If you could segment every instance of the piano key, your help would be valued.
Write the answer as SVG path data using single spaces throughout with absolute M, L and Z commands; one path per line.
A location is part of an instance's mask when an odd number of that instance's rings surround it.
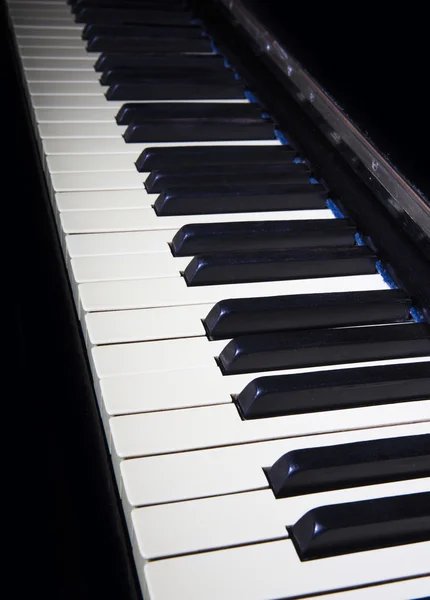
M 430 577 L 426 576 L 422 577 L 380 584 L 375 587 L 370 587 L 351 590 L 342 590 L 341 592 L 330 594 L 326 594 L 325 600 L 377 600 L 382 597 L 390 598 L 392 600 L 404 600 L 404 598 L 424 598 L 430 588 Z
M 239 99 L 243 97 L 244 91 L 241 85 L 234 81 L 222 83 L 207 81 L 203 88 L 199 82 L 193 81 L 185 81 L 172 84 L 167 81 L 161 80 L 150 85 L 135 83 L 115 84 L 109 87 L 106 93 L 107 100 L 121 100 L 125 101 L 136 100 L 155 100 L 168 99 L 172 100 L 193 99 Z
M 248 419 L 316 411 L 321 410 L 336 410 L 346 408 L 350 405 L 381 404 L 398 402 L 406 398 L 425 398 L 428 373 L 428 365 L 387 366 L 382 369 L 357 369 L 349 372 L 338 370 L 330 373 L 318 372 L 304 377 L 297 375 L 290 377 L 278 376 L 255 378 L 238 396 L 236 401 L 244 418 Z
M 168 188 L 160 194 L 154 205 L 155 210 L 158 216 L 188 215 L 217 214 L 228 212 L 243 212 L 279 210 L 299 210 L 324 208 L 328 195 L 323 186 L 310 184 L 299 184 L 273 183 L 269 182 L 264 184 L 236 185 L 220 184 L 200 188 L 194 187 L 190 190 L 187 186 Z
M 38 58 L 24 58 L 22 61 L 25 71 L 36 70 L 52 70 L 56 71 L 75 70 L 85 71 L 83 70 L 94 71 L 92 62 L 88 60 L 88 57 L 72 59 L 74 58 L 64 59 L 52 57 L 53 58 L 36 59 Z
M 189 453 L 180 453 L 125 460 L 121 462 L 120 469 L 122 496 L 127 506 L 134 507 L 160 504 L 267 489 L 268 483 L 264 470 L 282 455 L 305 448 L 309 449 L 322 448 L 350 443 L 383 440 L 390 438 L 402 439 L 412 435 L 428 434 L 428 423 L 410 424 L 317 435 L 304 438 L 288 438 L 240 445 L 199 450 Z M 133 387 L 123 378 L 110 378 L 101 381 L 107 404 L 123 380 L 125 385 L 124 394 L 126 409 L 130 409 L 129 390 L 136 395 L 137 383 Z
M 139 457 L 232 445 L 275 439 L 344 431 L 428 421 L 430 416 L 430 400 L 420 400 L 393 404 L 319 412 L 311 414 L 293 415 L 247 421 L 245 426 L 233 404 L 229 403 L 207 406 L 125 415 L 112 417 L 109 422 L 112 455 L 121 458 Z
M 156 122 L 169 122 L 173 120 L 179 120 L 193 125 L 196 119 L 207 119 L 211 118 L 224 120 L 228 122 L 233 119 L 241 119 L 248 122 L 255 121 L 262 122 L 261 111 L 262 110 L 251 104 L 207 103 L 172 103 L 149 104 L 143 103 L 127 103 L 123 105 L 117 115 L 116 120 L 119 125 L 128 125 L 132 122 L 136 124 L 150 124 Z
M 332 294 L 317 296 L 313 295 L 264 298 L 252 298 L 241 300 L 224 300 L 214 306 L 204 320 L 204 324 L 209 336 L 214 339 L 227 338 L 245 334 L 273 331 L 290 330 L 365 324 L 406 321 L 410 319 L 409 312 L 412 303 L 401 290 L 386 290 L 373 292 Z
M 171 85 L 176 85 L 187 81 L 194 82 L 197 78 L 202 85 L 209 83 L 227 84 L 233 82 L 233 77 L 232 73 L 224 68 L 216 69 L 207 69 L 202 68 L 197 71 L 193 68 L 177 68 L 168 70 L 159 68 L 155 69 L 137 69 L 127 70 L 121 69 L 117 70 L 105 71 L 99 79 L 101 84 L 106 86 L 118 84 L 137 84 L 146 85 L 155 84 L 162 82 Z
M 135 9 L 119 8 L 93 7 L 81 7 L 75 14 L 76 23 L 95 23 L 110 24 L 108 23 L 120 24 L 130 22 L 134 24 L 142 23 L 147 24 L 153 23 L 160 25 L 190 25 L 192 18 L 191 13 L 187 11 L 175 12 L 156 10 L 150 11 L 140 7 Z
M 181 26 L 174 26 L 166 27 L 162 25 L 136 25 L 128 24 L 124 25 L 118 24 L 97 24 L 89 23 L 83 27 L 82 40 L 88 40 L 93 39 L 98 36 L 127 37 L 127 36 L 134 37 L 157 38 L 159 37 L 168 39 L 175 38 L 187 39 L 191 37 L 202 37 L 203 33 L 200 29 L 191 25 Z
M 126 153 L 136 155 L 140 153 L 148 147 L 148 144 L 127 144 L 121 136 L 120 136 L 116 138 L 105 138 L 102 140 L 95 138 L 87 138 L 47 139 L 43 141 L 43 147 L 46 155 L 53 154 L 63 154 L 67 155 L 76 154 L 97 154 L 95 155 Z M 278 140 L 250 140 L 252 141 L 216 142 L 211 142 L 212 145 L 224 146 L 227 144 L 234 146 L 250 145 L 275 146 L 279 145 Z M 176 146 L 191 145 L 195 146 L 199 145 L 204 146 L 206 142 L 175 142 L 171 144 L 161 143 L 160 145 L 164 147 L 167 145 Z M 68 98 L 64 103 L 64 107 L 70 106 L 71 102 Z M 84 107 L 87 103 L 90 108 L 91 103 L 86 101 L 81 103 Z M 53 105 L 56 104 L 61 108 L 61 103 L 52 102 Z M 40 101 L 40 106 L 46 106 L 46 103 Z M 97 102 L 93 102 L 94 106 L 97 106 Z M 99 98 L 93 98 L 98 102 Z M 88 100 L 92 96 L 87 96 Z
M 231 164 L 242 165 L 285 164 L 295 158 L 295 151 L 286 146 L 242 146 L 238 148 L 231 146 L 218 146 L 206 145 L 195 147 L 190 146 L 173 148 L 167 147 L 150 147 L 144 150 L 136 162 L 137 169 L 142 172 L 148 172 L 159 169 L 167 169 L 173 167 L 188 166 L 197 164 L 206 165 L 227 165 Z
M 27 83 L 58 83 L 62 82 L 71 83 L 82 83 L 89 82 L 94 84 L 98 83 L 97 75 L 94 71 L 84 70 L 75 70 L 77 71 L 68 70 L 60 72 L 51 70 L 32 70 L 26 72 L 25 76 Z
M 142 232 L 134 232 L 107 234 L 97 234 L 71 235 L 67 236 L 67 247 L 70 258 L 75 258 L 89 256 L 102 256 L 153 253 L 162 253 L 169 252 L 169 243 L 176 230 L 171 230 L 167 229 Z
M 189 600 L 198 600 L 203 597 L 208 600 L 247 598 L 247 600 L 260 600 L 264 598 L 294 598 L 310 595 L 320 594 L 321 590 L 334 591 L 394 581 L 428 574 L 427 556 L 430 551 L 430 542 L 424 542 L 364 552 L 302 563 L 299 559 L 291 540 L 286 539 L 262 544 L 248 545 L 243 547 L 195 554 L 175 558 L 149 562 L 144 568 L 142 583 L 149 592 L 151 598 L 158 600 L 168 600 L 173 588 L 178 597 L 184 596 Z M 196 577 L 196 573 L 204 573 L 204 577 Z M 240 565 L 240 576 L 238 576 L 238 565 Z
M 242 186 L 248 183 L 262 186 L 266 180 L 270 178 L 270 182 L 276 184 L 283 182 L 287 184 L 296 183 L 309 183 L 310 173 L 308 167 L 302 163 L 289 162 L 285 164 L 267 164 L 259 166 L 258 173 L 254 165 L 243 165 L 229 164 L 219 165 L 183 166 L 176 168 L 153 170 L 145 181 L 145 187 L 148 191 L 160 193 L 165 190 L 178 187 L 197 187 L 199 191 L 204 187 L 216 186 L 220 184 L 233 186 Z M 248 137 L 256 137 L 254 129 L 262 123 L 253 123 L 252 126 L 236 126 L 228 124 L 224 127 L 227 135 L 237 133 L 238 137 L 247 135 L 249 131 Z M 175 123 L 169 123 L 165 129 L 172 127 L 172 137 L 175 133 Z M 216 127 L 220 131 L 219 136 L 223 135 L 223 124 L 218 123 Z M 197 129 L 206 133 L 206 128 L 204 124 Z M 270 137 L 270 125 L 267 131 L 267 137 Z M 216 136 L 216 130 L 214 126 L 212 133 Z
M 152 124 L 139 124 L 131 123 L 127 128 L 124 134 L 124 138 L 127 143 L 142 142 L 146 143 L 161 142 L 172 142 L 177 141 L 181 142 L 198 141 L 207 142 L 214 141 L 274 139 L 273 125 L 262 120 L 248 123 L 234 120 L 222 122 L 212 119 L 206 122 L 202 120 L 196 121 L 194 125 L 189 122 L 184 123 L 179 120 L 175 121 L 173 119 L 164 124 L 156 121 Z M 176 179 L 172 176 L 167 176 L 166 180 L 178 181 L 180 185 L 184 184 L 185 173 Z M 196 184 L 199 178 L 195 177 Z M 200 179 L 204 181 L 203 174 Z
M 393 481 L 399 481 L 424 477 L 430 477 L 430 434 L 352 443 L 310 449 L 305 447 L 285 454 L 276 461 L 266 472 L 269 484 L 276 498 L 280 498 L 360 486 L 366 486 Z
M 35 115 L 38 123 L 96 123 L 100 122 L 107 123 L 112 123 L 115 117 L 116 112 L 116 108 L 106 108 L 102 110 L 94 108 L 63 109 L 59 108 L 53 108 L 49 109 L 35 109 Z M 91 164 L 88 163 L 88 158 L 85 159 L 86 169 L 84 170 L 89 170 Z M 121 154 L 115 157 L 116 160 L 121 159 Z
M 91 65 L 94 61 L 94 56 L 90 56 L 85 50 L 77 45 L 72 47 L 56 46 L 49 45 L 49 42 L 43 41 L 38 42 L 37 38 L 32 38 L 28 44 L 26 40 L 22 40 L 20 44 L 18 41 L 20 55 L 21 59 L 45 60 L 46 59 L 74 60 L 78 59 L 87 61 Z M 35 106 L 34 99 L 33 97 L 33 106 Z
M 290 536 L 286 526 L 292 526 L 290 530 L 293 534 L 301 519 L 309 526 L 299 539 L 305 538 L 309 545 L 318 544 L 318 538 L 341 537 L 341 531 L 336 530 L 337 510 L 342 515 L 349 510 L 354 514 L 354 507 L 366 504 L 370 509 L 377 504 L 389 505 L 398 503 L 405 488 L 410 493 L 407 497 L 415 500 L 424 496 L 430 482 L 430 477 L 410 482 L 368 486 L 357 489 L 318 493 L 305 497 L 276 500 L 269 490 L 264 490 L 134 509 L 131 514 L 133 532 L 143 560 L 151 560 L 198 552 L 282 539 Z M 314 531 L 309 528 L 311 517 L 301 515 L 310 510 L 316 515 L 326 511 L 331 515 L 323 521 L 329 523 L 328 528 L 308 541 Z M 411 536 L 417 541 L 427 541 L 428 531 L 421 533 L 414 531 Z M 168 536 L 160 536 L 160 529 L 170 532 Z M 211 527 L 201 527 L 205 523 L 211 523 Z M 421 504 L 421 513 L 427 512 Z M 409 512 L 411 524 L 415 521 Z M 369 549 L 363 545 L 359 550 Z M 367 517 L 360 514 L 364 522 Z M 378 517 L 384 518 L 378 510 Z M 381 523 L 379 530 L 385 526 Z M 377 522 L 374 530 L 378 530 Z M 369 537 L 374 538 L 371 531 Z
M 206 53 L 210 54 L 212 51 L 208 38 L 203 37 L 199 38 L 171 39 L 156 38 L 124 37 L 99 36 L 88 41 L 86 48 L 87 52 L 111 52 L 116 53 L 121 52 L 128 53 L 133 52 L 151 54 L 163 54 L 171 53 L 175 54 L 192 53 Z
M 194 257 L 184 271 L 184 278 L 188 286 L 198 286 L 280 280 L 313 278 L 336 276 L 345 276 L 371 274 L 375 272 L 375 255 L 368 249 L 363 247 L 295 249 L 287 251 L 267 251 L 253 252 L 219 253 L 212 255 L 198 255 Z
M 49 155 L 46 159 L 51 176 L 56 173 L 69 173 L 73 172 L 78 173 L 87 172 L 92 173 L 103 172 L 126 171 L 136 174 L 136 170 L 132 155 L 124 154 L 98 156 L 94 155 L 89 156 L 85 155 Z M 142 189 L 143 183 L 141 178 L 139 189 Z
M 47 83 L 33 82 L 29 82 L 28 86 L 31 96 L 37 95 L 54 96 L 52 95 L 74 96 L 78 96 L 82 95 L 87 96 L 101 96 L 103 88 L 97 80 L 92 82 L 72 83 L 74 82 L 51 82 Z
M 114 120 L 108 123 L 104 122 L 98 123 L 93 122 L 89 123 L 84 122 L 78 123 L 40 123 L 38 127 L 39 133 L 42 140 L 56 138 L 64 139 L 73 138 L 87 138 L 91 139 L 104 138 L 111 138 L 118 139 L 125 130 L 125 126 L 118 126 Z
M 144 279 L 160 277 L 164 278 L 169 277 L 180 277 L 182 270 L 186 268 L 189 258 L 175 258 L 168 252 L 157 252 L 159 253 L 124 255 L 119 255 L 88 257 L 84 257 L 72 259 L 71 266 L 74 280 L 77 284 L 86 282 L 139 279 Z
M 203 224 L 199 223 L 186 225 L 177 232 L 171 242 L 172 255 L 177 256 L 192 256 L 203 253 L 212 253 L 221 251 L 230 252 L 249 250 L 258 250 L 319 247 L 354 245 L 355 228 L 343 218 L 334 220 L 292 221 L 248 222 Z
M 15 28 L 17 39 L 24 40 L 27 38 L 49 38 L 66 40 L 67 39 L 80 39 L 81 36 L 82 26 L 65 24 L 62 25 L 58 23 L 47 25 L 43 24 L 38 26 L 34 21 L 19 19 L 19 25 L 15 24 Z
M 328 506 L 321 506 L 308 512 L 290 528 L 290 534 L 302 561 L 397 545 L 411 544 L 430 540 L 430 492 L 415 493 Z
M 315 365 L 333 364 L 337 362 L 353 362 L 430 354 L 430 331 L 425 325 L 417 323 L 354 327 L 254 334 L 235 338 L 224 348 L 219 357 L 219 363 L 224 375 L 237 373 L 291 368 Z
M 211 302 L 215 303 L 227 297 L 234 298 L 246 298 L 256 296 L 294 295 L 308 293 L 328 293 L 332 292 L 388 289 L 388 285 L 378 275 L 358 275 L 346 277 L 334 277 L 274 282 L 260 282 L 237 285 L 236 284 L 188 287 L 182 278 L 161 278 L 154 280 L 130 280 L 118 282 L 106 282 L 86 283 L 79 286 L 80 301 L 83 310 L 87 312 L 94 312 L 102 310 L 118 310 L 180 305 L 202 304 Z
M 98 72 L 108 71 L 114 69 L 162 69 L 166 68 L 170 69 L 186 67 L 202 67 L 206 66 L 211 69 L 216 68 L 216 66 L 223 66 L 223 60 L 221 56 L 213 53 L 191 54 L 178 55 L 173 53 L 164 52 L 156 55 L 146 54 L 120 52 L 116 53 L 104 52 L 99 56 L 94 65 L 94 69 Z
M 157 194 L 149 194 L 144 190 L 142 176 L 136 171 L 114 171 L 112 172 L 59 172 L 51 174 L 51 180 L 53 188 L 56 192 L 91 191 L 96 190 L 128 190 L 132 189 L 141 190 L 141 195 L 146 197 L 147 205 L 150 206 L 157 199 Z
M 155 0 L 149 2 L 146 0 L 144 4 L 138 4 L 133 0 L 129 1 L 125 0 L 80 0 L 69 2 L 71 10 L 74 13 L 82 7 L 95 7 L 99 6 L 103 7 L 122 8 L 136 8 L 140 7 L 146 9 L 152 10 L 156 9 L 162 11 L 167 11 L 180 12 L 188 9 L 188 2 L 174 1 L 175 0 L 169 1 L 163 0 L 162 2 Z

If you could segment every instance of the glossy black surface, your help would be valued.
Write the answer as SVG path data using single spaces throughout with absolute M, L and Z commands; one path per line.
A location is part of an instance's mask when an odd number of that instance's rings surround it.
M 320 507 L 308 512 L 290 528 L 290 534 L 301 560 L 315 559 L 373 549 L 430 540 L 430 492 L 361 501 Z
M 192 19 L 191 13 L 186 11 L 176 12 L 157 10 L 145 10 L 140 7 L 136 8 L 124 8 L 120 7 L 110 8 L 93 6 L 79 8 L 75 14 L 75 20 L 79 23 L 108 24 L 147 24 L 152 23 L 160 25 L 189 24 Z
M 171 244 L 173 256 L 194 256 L 195 254 L 227 251 L 268 250 L 272 249 L 281 250 L 292 248 L 303 248 L 354 245 L 355 228 L 347 221 L 342 219 L 332 220 L 294 221 L 264 221 L 224 223 L 192 224 L 183 226 L 175 235 Z
M 405 324 L 329 329 L 249 335 L 236 338 L 229 342 L 219 356 L 219 363 L 224 374 L 305 367 L 398 358 L 405 358 L 430 355 L 430 331 L 425 324 Z
M 173 167 L 199 165 L 251 164 L 256 165 L 277 163 L 282 164 L 292 161 L 297 153 L 287 146 L 274 146 L 260 147 L 246 146 L 242 147 L 226 146 L 199 146 L 195 147 L 161 148 L 155 147 L 144 150 L 136 162 L 137 171 L 144 172 Z
M 183 273 L 188 286 L 226 284 L 247 282 L 285 280 L 371 274 L 375 272 L 375 257 L 368 249 L 361 247 L 329 248 L 304 249 L 285 251 L 275 251 L 231 253 L 220 253 L 209 256 L 205 255 L 198 255 L 194 257 Z
M 125 37 L 163 38 L 169 39 L 202 37 L 203 33 L 201 29 L 191 25 L 183 26 L 160 26 L 147 24 L 138 25 L 96 24 L 90 23 L 84 26 L 82 34 L 82 39 L 89 40 L 96 38 L 98 36 Z
M 218 185 L 200 189 L 196 188 L 191 190 L 187 187 L 177 187 L 168 189 L 159 196 L 154 204 L 155 212 L 161 216 L 191 214 L 189 215 L 247 212 L 322 209 L 326 208 L 327 191 L 321 185 L 303 184 L 278 184 L 269 183 L 261 185 L 237 185 L 233 187 L 229 185 Z
M 379 291 L 322 294 L 310 294 L 261 298 L 235 299 L 223 300 L 214 306 L 203 321 L 210 339 L 225 339 L 240 335 L 263 332 L 290 330 L 392 322 L 408 320 L 411 301 L 401 290 L 385 290 Z
M 145 181 L 145 187 L 148 192 L 155 193 L 160 193 L 165 190 L 177 187 L 204 187 L 211 188 L 220 184 L 228 185 L 233 188 L 239 185 L 249 184 L 264 185 L 265 180 L 273 183 L 284 182 L 288 185 L 292 183 L 305 183 L 309 181 L 310 173 L 307 166 L 303 164 L 296 164 L 291 162 L 286 164 L 262 165 L 257 168 L 253 165 L 222 165 L 210 166 L 169 168 L 165 170 L 153 170 Z M 215 139 L 226 138 L 231 134 L 231 139 L 255 139 L 253 135 L 264 135 L 267 130 L 268 137 L 273 126 L 260 122 L 242 124 L 239 119 L 239 123 L 219 123 L 217 127 L 207 127 L 203 124 L 198 126 L 198 131 L 208 129 L 213 131 Z M 231 132 L 236 133 L 238 137 L 234 137 Z M 216 130 L 220 131 L 216 138 Z M 170 123 L 165 127 L 170 129 Z
M 386 404 L 416 400 L 427 400 L 430 381 L 430 363 L 412 364 L 346 369 L 279 376 L 260 377 L 249 383 L 237 397 L 235 401 L 243 418 L 248 419 L 272 417 L 293 414 L 300 414 Z
M 119 49 L 117 53 L 111 52 L 105 52 L 101 54 L 95 63 L 94 67 L 97 72 L 101 72 L 116 69 L 137 69 L 141 70 L 148 69 L 150 70 L 165 69 L 169 70 L 179 68 L 194 68 L 204 67 L 210 69 L 223 67 L 223 60 L 219 55 L 201 54 L 180 54 L 176 54 L 173 48 L 169 53 L 164 45 L 161 49 L 157 44 L 158 53 L 148 52 L 140 55 L 138 51 L 126 52 Z
M 195 81 L 183 82 L 173 84 L 163 81 L 152 84 L 116 84 L 108 88 L 106 95 L 107 100 L 122 100 L 126 101 L 133 100 L 168 100 L 211 99 L 242 99 L 244 92 L 242 87 L 234 81 L 229 84 L 222 84 L 215 82 L 206 81 L 203 89 L 200 83 Z
M 307 448 L 305 441 L 302 449 L 294 450 L 283 455 L 265 472 L 275 497 L 280 498 L 323 491 L 383 483 L 391 481 L 398 481 L 430 476 L 430 434 L 382 439 L 330 446 Z
M 121 36 L 114 37 L 106 36 L 99 36 L 87 42 L 86 51 L 91 52 L 135 53 L 160 54 L 170 53 L 179 54 L 189 52 L 211 52 L 211 47 L 207 37 L 184 39 L 181 38 L 175 39 L 148 38 Z
M 209 119 L 222 120 L 239 119 L 251 121 L 262 121 L 261 109 L 250 103 L 243 104 L 239 103 L 184 103 L 159 103 L 127 103 L 122 106 L 115 119 L 119 125 L 127 125 L 131 123 L 138 124 L 159 122 L 179 121 L 198 125 L 197 119 Z M 198 67 L 199 71 L 208 67 Z M 173 163 L 171 167 L 180 166 Z M 177 150 L 185 150 L 183 147 Z M 177 156 L 181 155 L 178 151 Z

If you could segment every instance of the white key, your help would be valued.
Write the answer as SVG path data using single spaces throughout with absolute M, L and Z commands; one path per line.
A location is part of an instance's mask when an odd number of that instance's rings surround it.
M 145 217 L 151 219 L 154 214 L 154 220 L 157 218 L 152 208 L 148 207 L 147 195 L 142 184 L 142 190 L 129 190 L 119 191 L 111 190 L 95 191 L 83 193 L 77 192 L 57 193 L 55 197 L 57 209 L 61 212 L 88 212 L 88 218 L 83 214 L 77 215 L 77 218 L 70 220 L 66 218 L 63 225 L 65 233 L 79 233 L 83 227 L 82 233 L 89 233 L 88 224 L 93 221 L 89 227 L 93 226 L 98 219 L 97 215 L 101 212 L 107 212 L 107 215 L 102 216 L 102 222 L 113 226 L 114 215 L 112 211 L 124 209 L 124 214 L 116 215 L 124 224 L 134 218 L 140 222 L 145 221 Z M 51 158 L 59 161 L 52 164 L 62 167 L 61 158 L 67 162 L 67 156 L 61 155 L 51 155 L 46 158 L 49 165 Z M 102 159 L 94 155 L 86 155 L 83 157 L 91 166 L 93 159 L 97 161 Z M 139 211 L 132 215 L 127 216 L 126 211 L 132 209 L 144 209 L 143 215 Z M 126 161 L 133 161 L 130 155 L 123 155 Z M 81 157 L 76 154 L 76 158 L 80 161 Z M 130 229 L 137 229 L 132 225 Z M 53 173 L 58 172 L 54 168 Z M 95 162 L 96 168 L 99 163 Z M 110 154 L 105 156 L 109 158 Z
M 191 553 L 280 539 L 289 537 L 286 527 L 294 525 L 306 512 L 322 506 L 369 500 L 406 494 L 425 492 L 430 488 L 430 477 L 413 480 L 396 482 L 316 493 L 277 499 L 271 489 L 148 507 L 134 509 L 131 514 L 133 529 L 133 536 L 144 561 Z M 162 530 L 170 533 L 167 535 L 159 535 Z
M 187 287 L 184 278 L 171 278 L 152 280 L 130 280 L 118 282 L 85 283 L 79 286 L 82 309 L 87 312 L 111 310 L 117 310 L 198 304 L 216 302 L 226 298 L 232 298 L 285 295 L 308 293 L 326 293 L 338 291 L 354 291 L 382 289 L 388 289 L 387 285 L 378 274 L 376 275 L 360 275 L 348 277 L 336 277 L 288 281 L 266 282 Z
M 109 421 L 112 439 L 112 453 L 121 458 L 146 456 L 268 440 L 273 439 L 313 435 L 332 432 L 428 421 L 430 420 L 430 399 L 417 402 L 409 402 L 306 414 L 242 421 L 236 408 L 232 403 L 184 409 L 112 417 Z
M 342 590 L 341 592 L 325 595 L 323 600 L 381 600 L 381 598 L 388 598 L 391 600 L 404 600 L 408 598 L 423 598 L 429 593 L 430 587 L 430 576 L 429 576 L 393 582 L 380 585 L 352 590 Z
M 269 467 L 282 456 L 288 452 L 304 448 L 322 447 L 364 441 L 425 434 L 429 432 L 429 422 L 369 429 L 293 438 L 201 450 L 193 452 L 172 454 L 125 460 L 120 463 L 121 485 L 123 501 L 130 507 L 146 506 L 214 496 L 219 496 L 268 488 L 268 482 L 263 469 Z
M 48 16 L 39 13 L 39 14 L 26 15 L 27 18 L 18 16 L 13 17 L 13 21 L 14 25 L 30 25 L 34 26 L 38 22 L 45 27 L 49 26 L 54 27 L 60 27 L 66 25 L 74 24 L 73 20 L 68 15 L 62 16 L 61 14 L 57 15 L 52 13 Z M 82 45 L 82 40 L 80 40 Z
M 20 19 L 20 24 L 14 27 L 17 39 L 22 41 L 28 38 L 59 39 L 64 40 L 69 39 L 80 40 L 82 45 L 81 35 L 83 26 L 77 26 L 76 24 L 48 25 L 42 22 L 38 25 L 34 21 L 26 19 L 24 20 Z
M 109 123 L 103 122 L 99 123 L 95 122 L 85 123 L 40 123 L 38 127 L 41 139 L 60 138 L 64 139 L 69 138 L 87 138 L 91 139 L 104 138 L 117 138 L 121 139 L 121 135 L 125 132 L 127 126 L 119 126 L 113 118 Z
M 205 330 L 202 322 L 212 307 L 212 303 L 203 305 L 175 307 L 130 311 L 118 311 L 95 313 L 85 315 L 85 326 L 90 344 L 114 344 L 118 343 L 157 340 L 179 338 L 205 335 Z
M 115 122 L 115 117 L 118 112 L 116 108 L 109 108 L 103 110 L 87 108 L 88 109 L 60 109 L 56 108 L 48 109 L 36 109 L 35 112 L 37 123 L 110 123 Z M 90 170 L 88 166 L 88 157 L 72 155 L 62 155 L 60 159 L 62 166 L 62 170 L 69 171 L 77 171 Z M 112 162 L 116 159 L 120 159 L 122 155 L 112 155 Z M 74 166 L 79 161 L 79 168 Z M 54 161 L 52 167 L 56 166 Z M 51 165 L 50 172 L 52 172 Z M 109 168 L 104 170 L 111 170 Z
M 183 225 L 190 222 L 201 223 L 261 220 L 263 216 L 268 220 L 286 219 L 290 220 L 317 219 L 330 219 L 334 216 L 328 209 L 295 211 L 273 211 L 266 213 L 230 213 L 217 214 L 168 216 L 158 217 L 149 204 L 148 199 L 152 202 L 153 194 L 146 194 L 142 185 L 142 192 L 136 190 L 133 196 L 125 189 L 122 202 L 119 196 L 113 196 L 114 191 L 106 192 L 106 199 L 82 194 L 82 200 L 89 199 L 88 210 L 76 209 L 75 199 L 66 194 L 56 194 L 56 201 L 61 211 L 61 221 L 64 232 L 77 234 L 90 233 L 104 233 L 113 232 L 179 228 Z M 111 206 L 113 210 L 100 210 L 106 204 Z M 124 208 L 115 205 L 121 202 Z M 143 208 L 132 208 L 138 205 Z
M 125 190 L 129 189 L 139 190 L 142 195 L 147 197 L 148 206 L 152 205 L 160 194 L 148 194 L 144 187 L 145 176 L 134 169 L 129 171 L 99 172 L 81 172 L 75 173 L 59 172 L 51 174 L 52 185 L 55 192 L 86 191 L 109 190 Z
M 90 62 L 89 58 L 92 59 L 92 55 L 85 58 L 68 59 L 54 58 L 56 57 L 42 59 L 32 58 L 23 58 L 22 63 L 25 71 L 36 70 L 51 70 L 55 71 L 76 70 L 85 70 L 94 71 L 93 64 L 94 61 Z
M 60 82 L 56 83 L 52 82 L 46 83 L 30 82 L 28 86 L 31 95 L 46 95 L 50 96 L 55 95 L 78 96 L 83 95 L 93 95 L 97 96 L 101 95 L 105 89 L 97 80 L 93 82 L 79 83 Z
M 125 255 L 119 255 L 88 257 L 84 257 L 72 259 L 71 265 L 75 282 L 79 284 L 85 282 L 139 279 L 144 279 L 162 277 L 180 277 L 182 272 L 191 261 L 192 257 L 174 257 L 167 248 L 165 252 Z
M 162 370 L 147 372 L 140 364 L 136 369 L 141 372 L 115 376 L 111 373 L 100 380 L 100 404 L 105 415 L 111 416 L 156 411 L 166 411 L 219 404 L 229 405 L 232 401 L 231 394 L 239 394 L 250 382 L 259 377 L 335 370 L 374 366 L 375 362 L 336 365 L 247 374 L 234 375 L 223 377 L 216 365 L 198 369 L 188 368 L 166 372 Z M 379 361 L 378 366 L 428 361 L 427 357 L 422 358 Z M 163 333 L 161 322 L 151 325 L 148 335 L 159 330 Z M 98 381 L 97 367 L 93 363 L 93 376 Z M 178 393 L 178 390 L 186 390 L 186 393 Z
M 129 154 L 107 155 L 102 156 L 92 155 L 50 155 L 46 158 L 50 174 L 63 173 L 109 173 L 119 171 L 124 171 L 136 173 L 136 169 L 135 162 L 138 157 L 137 152 L 135 156 Z M 147 175 L 141 174 L 142 183 Z M 101 115 L 100 119 L 104 118 Z M 102 111 L 102 113 L 109 111 Z
M 100 75 L 93 70 L 68 70 L 61 72 L 50 70 L 30 70 L 25 72 L 25 78 L 30 84 L 37 83 L 60 83 L 64 82 L 71 83 L 83 83 L 88 82 L 99 83 L 99 79 Z
M 135 232 L 108 234 L 70 235 L 66 237 L 68 253 L 71 258 L 75 258 L 89 256 L 101 256 L 148 253 L 157 252 L 170 252 L 168 245 L 176 233 L 175 229 L 171 230 L 167 230 L 140 232 Z
M 51 96 L 41 94 L 32 96 L 32 104 L 34 109 L 45 109 L 49 110 L 54 108 L 57 109 L 94 109 L 98 110 L 103 109 L 115 110 L 118 111 L 124 103 L 120 101 L 108 101 L 103 94 L 99 96 Z M 95 61 L 95 59 L 88 63 L 92 67 Z M 63 151 L 64 154 L 71 154 L 72 152 Z M 87 61 L 88 55 L 82 59 Z M 74 57 L 67 60 L 76 60 Z
M 95 53 L 87 53 L 85 49 L 73 41 L 73 45 L 62 46 L 54 45 L 50 45 L 49 41 L 37 40 L 37 38 L 33 38 L 30 40 L 26 39 L 18 42 L 20 58 L 43 59 L 47 58 L 50 59 L 54 58 L 61 59 L 79 59 L 87 60 L 92 66 L 97 61 L 99 54 Z M 35 100 L 33 97 L 32 102 L 34 108 L 35 105 Z
M 430 541 L 381 549 L 316 560 L 301 562 L 291 541 L 287 539 L 278 541 L 151 562 L 145 566 L 141 581 L 151 600 L 171 600 L 173 589 L 175 597 L 190 600 L 235 600 L 242 598 L 249 600 L 262 600 L 270 598 L 292 598 L 362 586 L 428 574 L 428 557 L 430 553 Z

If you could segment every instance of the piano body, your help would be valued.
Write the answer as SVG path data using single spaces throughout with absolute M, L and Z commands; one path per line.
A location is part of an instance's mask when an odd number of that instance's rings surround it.
M 430 290 L 428 178 L 422 176 L 423 156 L 376 148 L 300 63 L 300 47 L 280 3 L 215 0 L 202 3 L 146 0 L 10 0 L 3 7 L 5 74 L 10 92 L 4 99 L 11 174 L 20 164 L 20 195 L 13 208 L 24 233 L 17 266 L 27 277 L 19 286 L 21 331 L 34 398 L 43 398 L 43 407 L 34 418 L 50 472 L 57 480 L 60 547 L 53 552 L 63 584 L 57 597 L 203 600 L 307 598 L 346 600 L 384 598 L 404 600 L 430 596 L 430 399 L 430 339 L 428 326 Z M 287 53 L 289 34 L 295 55 Z

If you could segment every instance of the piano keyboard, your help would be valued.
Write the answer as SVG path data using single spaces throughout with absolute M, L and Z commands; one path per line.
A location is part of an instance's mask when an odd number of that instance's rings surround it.
M 170 1 L 64 0 L 9 0 L 9 9 L 65 261 L 83 334 L 143 595 L 146 600 L 207 600 L 324 597 L 332 599 L 417 598 L 430 594 L 430 468 L 429 419 L 430 340 L 427 325 L 412 321 L 413 305 L 404 292 L 391 289 L 377 269 L 378 256 L 358 242 L 354 225 L 334 212 L 329 190 L 312 178 L 312 169 L 289 144 L 237 75 L 214 50 L 210 38 L 183 3 Z

